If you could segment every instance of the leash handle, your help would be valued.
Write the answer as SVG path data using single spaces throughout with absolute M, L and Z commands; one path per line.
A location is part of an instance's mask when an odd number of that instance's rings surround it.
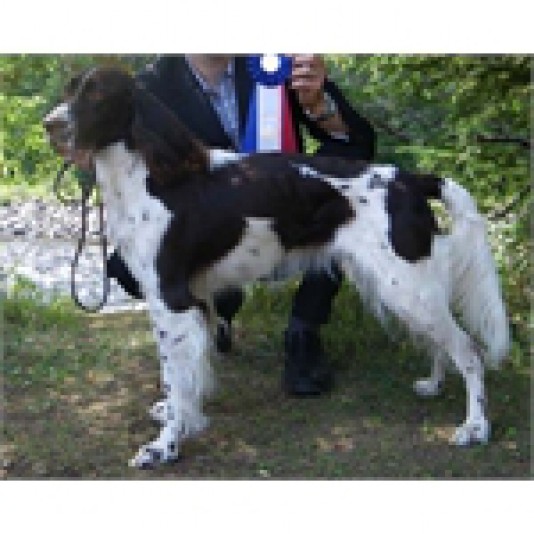
M 86 244 L 87 230 L 88 200 L 96 183 L 94 172 L 84 177 L 79 177 L 78 180 L 82 193 L 81 198 L 81 231 L 73 259 L 71 263 L 71 296 L 76 305 L 85 311 L 92 313 L 100 311 L 104 306 L 108 300 L 110 289 L 110 282 L 105 265 L 107 258 L 107 240 L 104 230 L 104 217 L 103 202 L 101 201 L 97 204 L 99 211 L 99 230 L 103 269 L 102 274 L 102 284 L 103 290 L 101 299 L 99 303 L 93 306 L 88 306 L 81 301 L 76 286 L 76 273 L 78 269 L 80 257 Z M 72 162 L 68 160 L 64 162 L 59 170 L 53 183 L 53 191 L 59 201 L 65 205 L 73 205 L 77 204 L 77 200 L 73 198 L 67 198 L 61 191 L 61 187 L 66 171 L 71 167 Z
M 77 246 L 74 257 L 71 263 L 71 296 L 76 305 L 87 312 L 94 313 L 100 311 L 104 306 L 108 300 L 110 289 L 110 281 L 106 269 L 105 264 L 107 257 L 107 240 L 104 231 L 104 219 L 103 202 L 98 203 L 100 231 L 99 230 L 103 269 L 102 278 L 102 285 L 103 289 L 102 296 L 99 302 L 93 306 L 89 306 L 83 303 L 80 298 L 76 286 L 76 272 L 78 268 L 81 254 L 86 243 L 87 231 L 87 214 L 88 208 L 87 201 L 90 193 L 90 189 L 82 189 L 82 199 L 81 206 L 82 210 L 81 233 Z

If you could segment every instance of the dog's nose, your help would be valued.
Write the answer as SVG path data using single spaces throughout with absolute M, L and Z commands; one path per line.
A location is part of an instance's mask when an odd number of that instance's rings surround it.
M 47 116 L 43 119 L 42 123 L 44 128 L 46 132 L 50 134 L 56 129 L 58 125 L 57 121 L 52 120 Z
M 69 121 L 68 112 L 68 108 L 66 104 L 61 104 L 48 113 L 43 119 L 43 126 L 48 133 L 51 133 L 59 128 L 63 128 L 67 125 Z

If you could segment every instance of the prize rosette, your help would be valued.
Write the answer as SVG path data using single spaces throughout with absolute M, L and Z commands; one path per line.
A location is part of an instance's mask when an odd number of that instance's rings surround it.
M 297 152 L 296 138 L 286 94 L 285 82 L 291 75 L 291 59 L 287 56 L 279 54 L 271 55 L 252 55 L 247 60 L 247 66 L 255 86 L 252 93 L 245 132 L 241 142 L 241 151 L 246 153 L 261 152 Z
M 247 60 L 247 66 L 253 80 L 257 83 L 271 87 L 284 84 L 285 80 L 291 75 L 291 59 L 287 56 L 279 54 L 271 55 L 251 55 Z

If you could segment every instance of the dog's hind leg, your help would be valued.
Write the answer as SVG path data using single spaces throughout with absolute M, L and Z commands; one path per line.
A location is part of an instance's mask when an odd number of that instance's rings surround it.
M 408 307 L 400 310 L 403 319 L 416 338 L 422 337 L 429 348 L 436 352 L 430 379 L 416 382 L 431 391 L 438 390 L 444 371 L 444 356 L 450 358 L 464 380 L 467 392 L 467 413 L 465 421 L 456 431 L 453 441 L 458 445 L 467 445 L 478 442 L 487 442 L 490 434 L 490 425 L 485 413 L 484 368 L 482 359 L 476 344 L 456 322 L 449 309 L 447 303 L 439 292 L 429 291 L 418 291 L 418 286 L 428 287 L 423 280 L 415 278 L 405 282 L 414 297 L 406 300 L 412 304 Z M 395 305 L 390 300 L 391 308 Z
M 485 412 L 485 401 L 483 377 L 483 363 L 475 343 L 456 323 L 448 307 L 448 299 L 440 284 L 436 284 L 432 271 L 433 265 L 421 263 L 415 265 L 399 260 L 392 254 L 387 255 L 387 248 L 375 247 L 373 256 L 365 256 L 364 251 L 359 254 L 348 252 L 354 247 L 349 241 L 341 242 L 343 246 L 343 256 L 341 264 L 348 277 L 357 287 L 370 308 L 383 323 L 387 325 L 387 316 L 392 315 L 397 317 L 415 339 L 423 339 L 425 345 L 438 353 L 437 357 L 441 358 L 441 353 L 452 360 L 464 379 L 467 391 L 467 416 L 464 424 L 457 429 L 453 442 L 459 445 L 465 445 L 475 442 L 485 442 L 489 439 L 490 428 Z M 443 375 L 443 363 L 441 359 L 434 361 L 431 377 L 420 386 L 427 393 L 439 389 L 438 385 Z
M 476 342 L 463 331 L 450 315 L 449 335 L 446 340 L 448 347 L 448 352 L 465 381 L 467 392 L 467 415 L 465 423 L 457 428 L 454 438 L 455 445 L 467 445 L 478 442 L 486 443 L 490 436 L 490 424 L 486 416 L 486 400 L 484 388 L 484 368 L 482 358 Z
M 162 426 L 159 436 L 151 442 L 141 447 L 136 456 L 131 460 L 130 465 L 142 468 L 174 460 L 178 457 L 180 442 L 186 437 L 201 431 L 207 424 L 207 419 L 202 413 L 202 400 L 210 388 L 211 375 L 208 356 L 210 339 L 204 313 L 196 307 L 180 312 L 171 311 L 163 302 L 158 300 L 150 305 L 154 328 L 161 364 L 164 368 L 162 375 L 164 382 L 163 389 L 167 399 L 161 403 L 161 418 Z
M 430 397 L 438 395 L 441 392 L 445 376 L 445 368 L 444 355 L 438 350 L 434 350 L 432 356 L 431 373 L 430 377 L 420 379 L 415 381 L 413 387 L 416 394 L 422 397 Z
M 438 392 L 444 373 L 444 362 L 443 358 L 446 354 L 452 361 L 464 380 L 467 392 L 467 413 L 465 421 L 456 431 L 452 442 L 458 445 L 467 445 L 478 442 L 484 443 L 488 441 L 490 433 L 490 425 L 485 413 L 484 372 L 483 362 L 476 344 L 456 322 L 445 303 L 436 295 L 430 292 L 425 295 L 420 294 L 418 298 L 418 304 L 403 310 L 402 317 L 406 321 L 411 332 L 417 338 L 423 337 L 426 346 L 435 351 L 431 376 L 429 379 L 416 382 L 416 389 L 419 394 L 433 394 Z M 416 290 L 416 282 L 412 287 Z
M 398 302 L 393 302 L 390 298 L 387 302 L 389 308 L 397 311 L 415 338 L 423 338 L 425 345 L 435 352 L 432 374 L 428 381 L 423 381 L 424 386 L 429 386 L 430 391 L 439 390 L 439 384 L 443 377 L 445 356 L 451 359 L 464 380 L 467 392 L 467 413 L 465 421 L 456 431 L 453 441 L 458 445 L 467 445 L 478 442 L 487 442 L 490 434 L 490 426 L 485 414 L 484 371 L 483 362 L 475 343 L 454 319 L 441 292 L 432 290 L 428 281 L 414 276 L 413 280 L 403 280 L 404 291 L 409 290 L 410 296 L 405 293 L 405 302 L 410 303 L 405 307 L 400 307 Z M 426 292 L 420 288 L 429 288 Z

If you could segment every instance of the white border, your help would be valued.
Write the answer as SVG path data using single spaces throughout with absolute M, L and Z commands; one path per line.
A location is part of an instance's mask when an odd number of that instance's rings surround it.
M 98 0 L 70 4 L 61 0 L 30 2 L 7 0 L 2 7 L 2 30 L 0 34 L 0 53 L 170 53 L 187 52 L 248 53 L 272 50 L 274 42 L 278 52 L 376 53 L 533 53 L 532 20 L 526 0 L 509 0 L 505 3 L 476 0 L 449 0 L 442 2 L 411 0 L 361 2 L 346 0 L 331 0 L 324 2 L 270 0 L 266 3 L 234 0 L 171 1 L 157 0 L 133 2 Z
M 244 482 L 197 482 L 175 480 L 166 482 L 134 482 L 120 481 L 94 482 L 9 482 L 0 484 L 0 501 L 2 505 L 1 526 L 5 532 L 62 532 L 79 534 L 101 532 L 225 532 L 253 534 L 291 533 L 322 534 L 349 532 L 429 532 L 436 534 L 455 532 L 505 532 L 531 524 L 532 482 L 479 482 L 473 481 L 451 482 L 394 482 L 378 481 L 356 482 L 345 481 L 287 482 L 272 481 Z
M 56 0 L 29 2 L 7 0 L 2 7 L 2 30 L 0 34 L 0 53 L 147 53 L 212 52 L 227 53 L 272 51 L 274 42 L 278 52 L 365 53 L 533 53 L 532 20 L 525 0 L 501 2 L 450 0 L 441 3 L 415 0 L 359 2 L 348 0 L 330 0 L 324 3 L 270 0 L 266 3 L 230 0 L 209 2 L 178 1 L 118 2 L 95 0 L 73 3 Z M 115 525 L 118 532 L 157 532 L 160 526 L 170 530 L 253 532 L 355 532 L 354 526 L 367 526 L 365 532 L 402 531 L 402 525 L 416 531 L 423 529 L 435 533 L 457 531 L 480 531 L 485 527 L 506 533 L 511 527 L 531 524 L 532 482 L 220 482 L 176 482 L 0 482 L 1 527 L 5 532 L 44 531 L 51 527 L 56 532 L 111 532 Z

